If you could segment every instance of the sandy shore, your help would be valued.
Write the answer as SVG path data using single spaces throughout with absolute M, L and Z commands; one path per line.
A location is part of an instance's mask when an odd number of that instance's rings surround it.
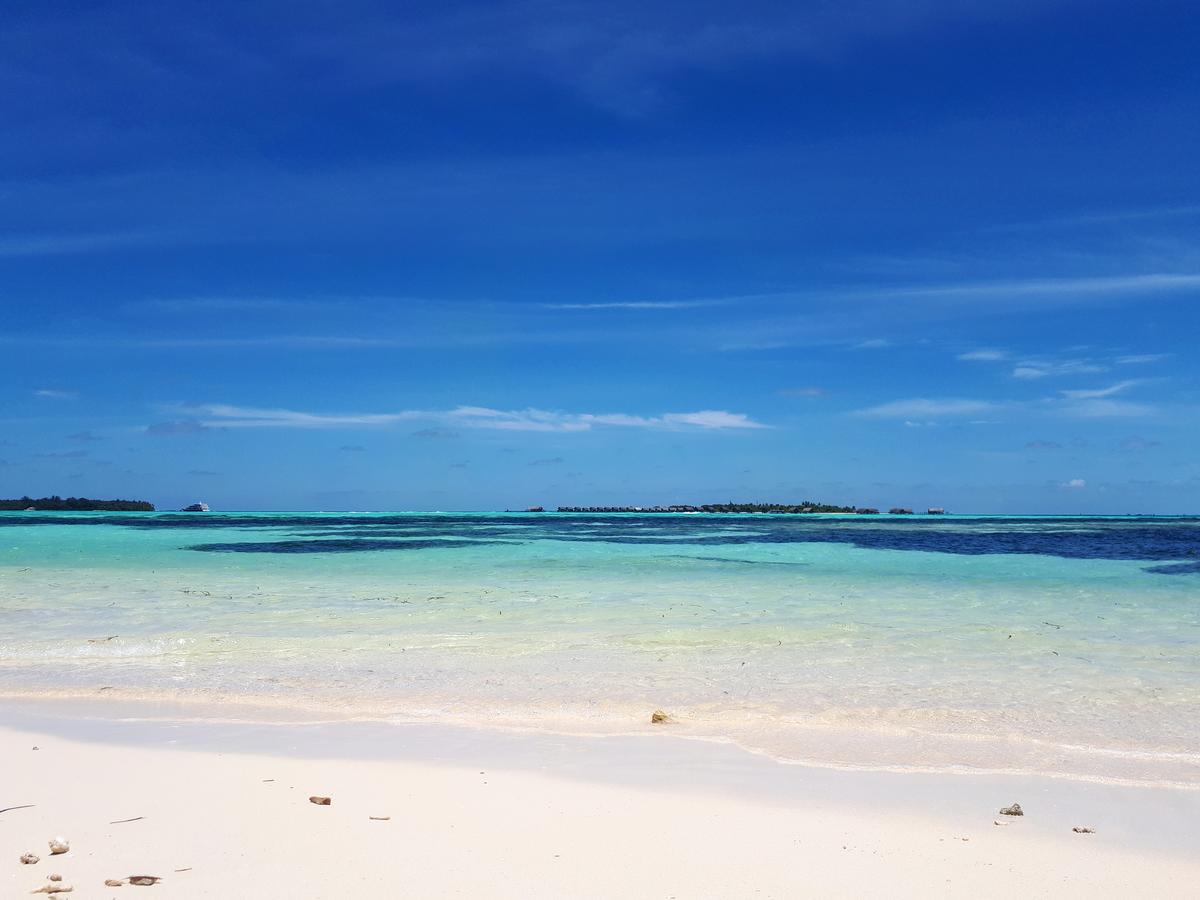
M 641 738 L 584 739 L 486 733 L 442 727 L 345 723 L 309 726 L 89 719 L 20 705 L 2 707 L 0 808 L 33 805 L 0 812 L 0 895 L 25 896 L 59 872 L 76 897 L 298 897 L 646 898 L 1024 896 L 1064 897 L 1193 896 L 1200 881 L 1200 791 L 1158 790 L 1015 776 L 917 775 L 834 771 L 782 765 L 730 747 L 680 740 L 658 731 Z M 160 876 L 154 887 L 105 887 L 104 881 L 139 874 Z M 70 852 L 51 858 L 46 841 L 59 834 L 71 842 Z M 1016 800 L 1026 809 L 1023 818 L 1002 818 L 997 809 Z M 27 850 L 42 857 L 34 866 L 18 862 Z M 330 806 L 310 804 L 309 795 L 330 796 Z M 1093 826 L 1095 834 L 1076 834 L 1073 826 Z

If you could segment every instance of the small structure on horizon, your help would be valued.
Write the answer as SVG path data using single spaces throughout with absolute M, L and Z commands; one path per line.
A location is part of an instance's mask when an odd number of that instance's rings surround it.
M 210 508 L 206 502 L 197 502 L 183 508 L 181 511 L 190 512 L 209 512 Z
M 938 507 L 931 507 L 927 509 L 927 515 L 944 515 L 946 511 L 944 508 Z

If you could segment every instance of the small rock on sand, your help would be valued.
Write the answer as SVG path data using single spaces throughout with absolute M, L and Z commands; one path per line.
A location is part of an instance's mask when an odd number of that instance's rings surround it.
M 25 853 L 20 858 L 21 864 L 28 865 L 32 865 L 37 863 L 40 861 L 40 857 L 33 853 Z
M 1024 814 L 1022 809 L 1019 803 L 1014 803 L 1010 806 L 1001 808 L 998 812 L 1002 815 L 1011 816 L 1023 816 Z
M 70 847 L 69 842 L 64 838 L 60 837 L 56 837 L 51 839 L 48 843 L 51 855 L 56 855 L 63 854 L 69 851 Z
M 62 878 L 61 874 L 54 873 L 49 875 L 48 876 L 48 880 L 52 882 L 61 882 Z
M 1077 826 L 1072 829 L 1073 833 L 1086 834 L 1091 834 L 1095 833 L 1095 829 L 1091 827 L 1085 826 Z
M 668 722 L 669 718 L 668 714 L 661 710 L 656 710 L 651 715 L 650 720 L 652 724 L 662 724 Z
M 123 886 L 124 882 L 123 880 L 113 879 L 107 879 L 104 883 L 106 887 L 119 887 Z
M 128 877 L 129 883 L 134 885 L 147 886 L 155 884 L 163 880 L 159 877 L 146 875 L 132 875 Z
M 328 806 L 331 805 L 331 798 L 326 796 L 318 796 L 315 795 L 308 798 L 311 804 Z

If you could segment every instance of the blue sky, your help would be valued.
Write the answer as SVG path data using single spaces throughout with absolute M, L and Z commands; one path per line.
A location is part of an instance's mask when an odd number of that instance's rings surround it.
M 988 512 L 1200 512 L 1200 165 L 1200 23 L 1184 3 L 1031 2 L 615 3 L 5 3 L 0 22 L 0 493 L 145 497 L 167 508 L 202 498 L 222 509 L 472 509 L 551 505 L 808 499 Z

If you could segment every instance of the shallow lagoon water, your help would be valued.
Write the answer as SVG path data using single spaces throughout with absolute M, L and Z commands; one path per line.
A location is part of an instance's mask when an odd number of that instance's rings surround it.
M 1044 772 L 1098 779 L 1200 786 L 1200 520 L 1193 518 L 1053 518 L 496 514 L 98 514 L 0 514 L 0 689 L 10 694 L 172 699 L 206 710 L 270 706 L 304 716 L 436 721 L 592 733 L 617 733 L 644 728 L 651 709 L 667 708 L 680 735 L 732 741 L 782 759 L 865 768 Z

